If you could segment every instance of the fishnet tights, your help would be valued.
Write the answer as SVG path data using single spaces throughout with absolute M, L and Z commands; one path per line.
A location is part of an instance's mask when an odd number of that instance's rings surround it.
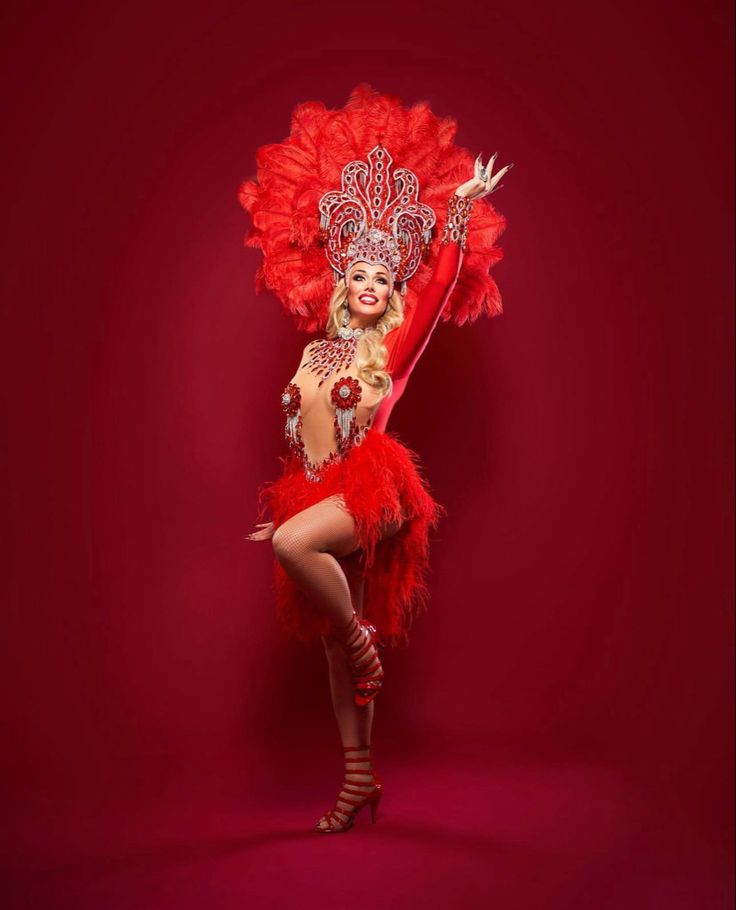
M 374 701 L 362 708 L 356 706 L 353 695 L 353 681 L 346 652 L 335 638 L 322 638 L 328 662 L 331 693 L 333 708 L 343 747 L 356 743 L 371 744 L 375 705 Z M 373 788 L 372 777 L 365 772 L 372 771 L 369 748 L 359 751 L 352 751 L 349 756 L 355 759 L 364 757 L 366 761 L 346 763 L 342 787 L 336 801 L 335 810 L 340 818 L 347 817 L 347 812 L 341 811 L 351 808 L 344 801 L 345 797 L 356 799 L 355 794 L 345 790 L 346 783 L 351 789 L 358 789 L 369 794 Z M 344 560 L 343 564 L 349 581 L 356 613 L 362 615 L 363 605 L 364 579 L 352 570 L 353 566 L 350 560 Z M 324 815 L 318 822 L 318 828 L 329 827 L 329 822 Z
M 346 575 L 338 561 L 338 557 L 346 557 L 358 548 L 354 520 L 345 507 L 343 497 L 336 493 L 294 515 L 275 530 L 272 540 L 274 552 L 283 567 L 302 589 L 312 596 L 321 610 L 327 615 L 334 627 L 345 626 L 352 616 L 351 593 Z
M 325 499 L 299 512 L 275 530 L 272 540 L 274 552 L 289 575 L 312 596 L 329 617 L 334 627 L 341 627 L 350 621 L 354 608 L 358 616 L 362 616 L 364 583 L 356 561 L 359 554 L 354 522 L 340 493 Z M 362 708 L 355 705 L 353 679 L 347 654 L 337 637 L 322 638 L 328 662 L 332 703 L 343 746 L 370 744 L 375 707 L 373 702 Z M 370 792 L 367 775 L 350 774 L 346 769 L 345 783 Z M 366 763 L 352 764 L 353 771 L 371 769 L 366 752 Z M 387 526 L 384 530 L 384 538 L 396 533 L 400 526 Z M 322 819 L 318 824 L 324 828 L 327 823 Z M 352 753 L 354 758 L 362 753 Z

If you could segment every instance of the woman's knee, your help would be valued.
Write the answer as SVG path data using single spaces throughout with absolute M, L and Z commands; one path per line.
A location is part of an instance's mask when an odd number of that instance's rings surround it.
M 271 540 L 274 553 L 278 560 L 283 564 L 288 564 L 296 561 L 310 548 L 305 534 L 298 527 L 291 527 L 288 521 L 275 529 Z

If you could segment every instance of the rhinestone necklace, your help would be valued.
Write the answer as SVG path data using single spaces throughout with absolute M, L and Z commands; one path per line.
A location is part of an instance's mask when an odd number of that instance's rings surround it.
M 350 365 L 354 359 L 359 337 L 364 334 L 365 329 L 359 328 L 341 327 L 336 337 L 320 339 L 312 345 L 309 356 L 304 366 L 308 371 L 321 376 L 318 388 L 334 373 Z

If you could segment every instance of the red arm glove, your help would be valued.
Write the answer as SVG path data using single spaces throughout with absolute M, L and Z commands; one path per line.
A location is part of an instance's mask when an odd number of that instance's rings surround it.
M 444 231 L 439 255 L 432 277 L 419 296 L 411 313 L 406 316 L 402 325 L 387 336 L 385 343 L 389 350 L 389 359 L 386 368 L 391 374 L 395 383 L 407 378 L 424 351 L 448 299 L 453 290 L 461 268 L 469 215 L 472 208 L 472 201 L 455 195 L 448 201 L 448 216 Z

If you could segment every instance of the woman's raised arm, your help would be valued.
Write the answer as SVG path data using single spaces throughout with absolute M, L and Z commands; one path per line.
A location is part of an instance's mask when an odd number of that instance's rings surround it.
M 406 316 L 402 325 L 387 337 L 386 342 L 390 352 L 387 368 L 396 382 L 409 375 L 425 348 L 457 280 L 461 267 L 469 217 L 473 202 L 456 194 L 448 199 L 448 213 L 438 258 L 431 279 L 420 294 L 412 311 Z
M 425 348 L 459 276 L 465 245 L 468 224 L 474 200 L 479 199 L 499 188 L 498 182 L 514 164 L 507 165 L 493 176 L 492 168 L 497 154 L 493 154 L 484 168 L 480 155 L 475 161 L 474 176 L 457 188 L 454 195 L 449 198 L 446 224 L 444 229 L 439 256 L 431 279 L 421 293 L 411 313 L 407 315 L 402 325 L 387 337 L 386 344 L 389 349 L 389 359 L 386 368 L 397 382 L 410 374 Z

